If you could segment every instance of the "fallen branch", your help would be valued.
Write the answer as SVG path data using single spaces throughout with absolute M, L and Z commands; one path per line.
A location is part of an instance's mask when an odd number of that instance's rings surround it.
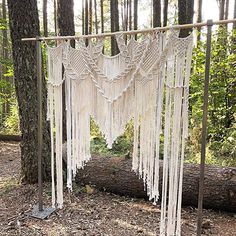
M 0 141 L 21 141 L 21 136 L 19 135 L 6 135 L 0 134 Z
M 143 186 L 143 182 L 131 169 L 131 160 L 123 157 L 102 157 L 94 156 L 90 162 L 88 162 L 84 169 L 78 171 L 76 182 L 83 185 L 89 185 L 94 186 L 98 189 L 122 195 L 129 195 L 127 196 L 146 198 L 146 192 Z M 206 165 L 205 171 L 204 192 L 204 207 L 207 208 L 218 209 L 227 211 L 236 212 L 236 168 L 229 168 L 231 167 L 223 168 Z M 183 204 L 186 205 L 197 206 L 198 200 L 199 167 L 198 165 L 189 164 L 185 164 L 184 167 L 183 194 Z M 160 189 L 162 182 L 162 161 L 160 164 Z

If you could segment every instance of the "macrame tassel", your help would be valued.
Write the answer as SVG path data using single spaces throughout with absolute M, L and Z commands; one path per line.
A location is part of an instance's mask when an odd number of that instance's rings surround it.
M 55 89 L 54 88 L 55 98 L 54 97 L 55 105 L 55 123 L 56 143 L 56 166 L 57 186 L 57 204 L 58 208 L 62 208 L 63 204 L 63 179 L 62 160 L 62 130 L 63 126 L 62 121 L 62 110 L 63 112 L 62 105 L 62 86 L 60 86 Z
M 181 213 L 182 191 L 183 166 L 184 156 L 184 150 L 187 125 L 188 125 L 187 114 L 188 109 L 187 105 L 188 95 L 188 84 L 190 72 L 191 60 L 191 52 L 190 41 L 186 41 L 186 45 L 184 45 L 180 38 L 175 43 L 172 54 L 167 62 L 166 92 L 165 109 L 164 150 L 163 177 L 161 212 L 161 216 L 160 235 L 166 236 L 177 235 L 181 235 Z M 167 195 L 168 197 L 168 204 L 167 201 Z
M 49 67 L 48 112 L 51 121 L 52 161 L 52 201 L 55 206 L 55 199 L 59 208 L 63 205 L 62 160 L 62 84 L 66 80 L 66 90 L 67 148 L 67 187 L 72 191 L 72 181 L 76 174 L 78 169 L 83 168 L 86 162 L 91 158 L 90 149 L 90 121 L 91 117 L 95 120 L 106 140 L 108 148 L 112 148 L 114 141 L 124 132 L 126 123 L 133 118 L 134 124 L 134 134 L 132 168 L 142 178 L 150 200 L 156 204 L 159 197 L 159 168 L 160 150 L 162 129 L 164 128 L 164 148 L 160 235 L 167 236 L 180 235 L 181 229 L 181 208 L 183 165 L 185 141 L 188 131 L 188 91 L 191 62 L 192 38 L 180 39 L 174 31 L 169 33 L 155 33 L 143 36 L 143 40 L 138 42 L 132 37 L 126 46 L 122 33 L 117 35 L 116 39 L 121 53 L 113 57 L 107 57 L 102 54 L 103 43 L 101 39 L 95 43 L 91 41 L 87 47 L 80 39 L 78 49 L 71 48 L 68 42 L 54 49 L 48 49 Z M 54 170 L 54 159 L 56 159 L 56 166 L 57 185 L 56 189 L 57 197 L 55 197 Z M 65 76 L 62 80 L 62 61 L 65 69 Z M 56 151 L 56 158 L 53 156 Z
M 72 136 L 71 131 L 72 133 L 72 127 L 71 106 L 71 80 L 72 79 L 68 78 L 66 79 L 65 79 L 66 83 L 65 84 L 65 88 L 66 92 L 65 92 L 66 110 L 67 134 L 67 186 L 70 191 L 72 191 L 72 144 L 71 140 Z M 65 77 L 66 78 L 66 74 L 64 74 Z
M 49 109 L 48 113 L 50 122 L 51 140 L 51 163 L 52 185 L 52 206 L 55 207 L 56 203 L 58 208 L 62 208 L 63 204 L 63 184 L 62 161 L 62 103 L 62 85 L 63 81 L 62 76 L 62 48 L 63 47 L 59 46 L 55 48 L 48 48 L 48 103 L 49 101 L 48 109 Z M 55 183 L 54 176 L 55 174 L 54 167 L 56 163 L 56 177 L 57 181 L 56 186 L 56 198 L 55 195 Z M 55 151 L 56 155 L 54 158 L 54 152 Z M 55 131 L 55 138 L 54 135 L 54 129 Z
M 132 163 L 132 170 L 138 173 L 139 161 L 139 129 L 140 125 L 139 118 L 139 105 L 138 100 L 140 93 L 139 95 L 138 88 L 138 84 L 139 83 L 135 82 L 134 87 L 135 92 L 134 92 L 136 100 L 135 98 L 134 103 L 134 120 L 133 118 L 134 126 L 134 135 L 133 146 Z
M 51 172 L 52 190 L 52 206 L 54 209 L 56 204 L 55 189 L 55 174 L 54 167 L 55 163 L 54 156 L 54 119 L 54 101 L 53 96 L 54 98 L 53 91 L 54 90 L 52 85 L 48 84 L 48 119 L 50 119 L 50 125 L 51 143 Z

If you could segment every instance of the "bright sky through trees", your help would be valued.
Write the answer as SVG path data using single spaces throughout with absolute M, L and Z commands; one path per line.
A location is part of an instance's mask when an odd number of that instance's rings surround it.
M 150 27 L 151 11 L 151 5 L 152 0 L 139 0 L 139 4 L 138 25 L 140 29 L 146 27 Z M 206 21 L 208 19 L 218 20 L 219 18 L 219 10 L 217 2 L 217 0 L 203 0 L 203 7 L 202 11 L 203 17 L 203 21 Z M 81 16 L 81 14 L 82 0 L 74 0 L 74 7 L 76 30 L 77 33 L 81 33 L 81 20 L 77 17 Z M 53 23 L 53 0 L 49 0 L 48 5 L 48 7 L 49 27 L 52 32 L 54 28 Z M 234 0 L 229 0 L 229 19 L 233 19 Z M 170 13 L 169 16 L 173 19 L 169 19 L 174 23 L 173 18 L 175 12 L 174 11 L 174 7 L 171 8 L 173 9 L 169 9 Z M 42 0 L 39 0 L 38 2 L 39 4 L 39 8 L 41 14 L 42 6 Z M 169 6 L 174 5 L 172 2 Z M 98 13 L 98 18 L 100 15 L 98 11 Z M 173 2 L 177 2 L 177 0 L 175 1 L 170 1 Z M 196 8 L 196 3 L 195 6 Z

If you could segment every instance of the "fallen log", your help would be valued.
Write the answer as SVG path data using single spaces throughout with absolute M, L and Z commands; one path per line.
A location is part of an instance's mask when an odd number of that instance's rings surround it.
M 6 135 L 0 134 L 0 141 L 17 141 L 17 142 L 21 141 L 21 136 L 19 135 Z
M 143 181 L 131 169 L 132 161 L 130 158 L 120 157 L 105 157 L 93 156 L 93 157 L 82 170 L 79 170 L 76 178 L 76 182 L 81 185 L 86 185 L 95 186 L 95 188 L 117 194 L 140 198 L 147 198 L 146 192 L 144 189 Z M 204 208 L 209 208 L 227 211 L 236 212 L 236 168 L 226 167 L 228 168 L 222 168 L 214 166 L 206 165 L 205 169 L 204 192 Z M 199 169 L 199 165 L 189 164 L 184 164 L 183 191 L 183 200 L 182 198 L 183 205 L 193 206 L 197 206 L 198 202 Z M 161 190 L 162 178 L 162 160 L 160 163 L 160 188 Z M 64 160 L 65 158 L 65 150 L 64 152 Z

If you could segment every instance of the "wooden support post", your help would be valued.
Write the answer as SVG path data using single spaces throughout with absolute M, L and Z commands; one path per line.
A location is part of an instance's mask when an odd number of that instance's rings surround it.
M 43 211 L 42 188 L 42 144 L 43 140 L 42 133 L 42 89 L 42 62 L 41 47 L 41 43 L 38 35 L 36 38 L 37 39 L 36 43 L 37 63 L 37 82 L 38 102 L 38 148 L 37 146 L 38 150 L 38 203 L 39 211 Z
M 207 135 L 207 124 L 208 104 L 208 100 L 209 80 L 210 65 L 211 49 L 211 40 L 213 21 L 208 19 L 207 24 L 207 40 L 206 45 L 207 43 L 206 52 L 205 71 L 204 92 L 203 114 L 202 125 L 201 147 L 201 154 L 200 173 L 199 186 L 198 207 L 198 211 L 197 232 L 197 236 L 201 236 L 202 226 L 202 220 L 203 200 L 204 180 L 205 163 L 206 145 L 207 139 L 206 141 Z

